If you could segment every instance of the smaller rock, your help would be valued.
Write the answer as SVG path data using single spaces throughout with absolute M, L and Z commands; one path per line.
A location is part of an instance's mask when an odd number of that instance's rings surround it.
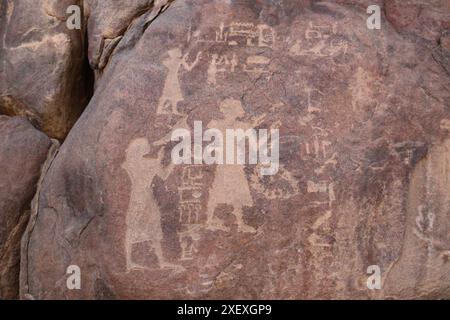
M 34 128 L 25 118 L 0 116 L 0 299 L 14 299 L 18 297 L 19 285 L 20 240 L 27 224 L 29 216 L 30 203 L 35 193 L 41 170 L 41 166 L 47 158 L 48 151 L 52 143 L 47 136 Z

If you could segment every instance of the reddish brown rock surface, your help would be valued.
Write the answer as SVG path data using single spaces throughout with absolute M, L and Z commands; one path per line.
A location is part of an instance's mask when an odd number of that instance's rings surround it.
M 26 116 L 51 137 L 60 139 L 64 138 L 85 107 L 90 96 L 91 85 L 87 68 L 87 61 L 85 53 L 84 30 L 69 30 L 66 25 L 67 14 L 66 10 L 69 5 L 81 3 L 83 1 L 63 0 L 0 0 L 0 54 L 1 58 L 0 71 L 0 113 L 11 115 L 17 115 Z
M 103 8 L 90 1 L 89 59 L 92 67 L 102 72 L 92 101 L 68 137 L 44 178 L 22 250 L 21 297 L 41 299 L 56 298 L 254 298 L 297 299 L 324 298 L 450 298 L 450 171 L 450 113 L 448 27 L 450 12 L 447 1 L 412 1 L 408 8 L 399 1 L 236 1 L 174 1 L 164 12 L 165 0 L 146 7 L 145 1 L 136 1 L 122 10 L 111 3 Z M 276 175 L 262 177 L 254 164 L 230 168 L 217 165 L 171 165 L 170 133 L 178 127 L 193 129 L 193 121 L 203 121 L 204 127 L 280 129 L 280 168 Z M 381 30 L 369 30 L 366 26 L 368 4 L 385 4 Z M 67 290 L 67 266 L 78 265 L 82 273 L 82 290 Z M 381 267 L 382 290 L 369 290 L 366 285 L 368 265 Z M 110 14 L 120 10 L 117 21 Z
M 11 299 L 18 298 L 19 288 L 20 241 L 29 217 L 30 203 L 35 193 L 42 166 L 46 159 L 51 142 L 44 134 L 38 131 L 25 119 L 17 117 L 11 118 L 4 116 L 0 116 L 0 299 Z
M 88 34 L 87 34 L 89 46 L 88 53 L 89 62 L 96 75 L 97 79 L 99 79 L 114 50 L 131 24 L 138 18 L 147 12 L 152 12 L 149 18 L 156 16 L 171 1 L 167 0 L 130 0 L 126 2 L 126 6 L 122 1 L 106 0 L 88 0 L 84 2 L 88 18 Z

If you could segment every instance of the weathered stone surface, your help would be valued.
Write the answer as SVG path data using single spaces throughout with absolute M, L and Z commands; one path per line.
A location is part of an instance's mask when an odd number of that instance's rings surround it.
M 437 42 L 441 35 L 443 29 L 450 29 L 450 21 L 449 16 L 450 6 L 450 2 L 445 0 L 427 1 L 414 0 L 412 1 L 391 0 L 389 1 L 385 1 L 385 7 L 386 17 L 388 20 L 398 32 L 410 33 L 421 37 L 430 41 Z
M 89 46 L 88 55 L 91 68 L 95 71 L 97 81 L 101 76 L 102 72 L 109 60 L 119 42 L 121 41 L 124 34 L 130 26 L 136 19 L 150 11 L 155 17 L 171 1 L 167 0 L 133 0 L 127 1 L 126 6 L 122 1 L 106 0 L 87 0 L 85 3 L 88 20 L 88 40 Z
M 366 8 L 373 1 L 256 1 L 188 0 L 175 2 L 155 19 L 155 7 L 134 18 L 108 59 L 92 101 L 68 137 L 44 179 L 22 254 L 21 295 L 30 298 L 341 298 L 450 298 L 450 178 L 450 102 L 448 62 L 444 24 L 435 23 L 430 38 L 410 27 L 409 12 L 396 24 L 392 6 L 385 5 L 381 31 L 366 29 Z M 280 168 L 276 175 L 262 177 L 256 165 L 172 165 L 170 134 L 175 128 L 193 128 L 193 121 L 202 121 L 204 128 L 280 129 Z M 82 273 L 82 290 L 67 290 L 65 272 L 68 265 L 79 265 Z M 382 273 L 382 290 L 368 290 L 366 268 L 378 264 Z M 424 2 L 413 1 L 434 12 L 426 16 L 437 21 L 450 14 L 446 1 L 433 1 L 433 10 Z M 113 31 L 109 38 L 122 34 Z M 381 5 L 390 1 L 374 1 Z
M 20 241 L 28 220 L 31 200 L 34 196 L 42 165 L 45 161 L 51 144 L 50 139 L 42 133 L 38 131 L 25 119 L 17 117 L 10 118 L 6 116 L 0 116 L 0 299 L 11 299 L 18 298 L 19 288 Z
M 66 11 L 69 5 L 76 4 L 80 5 L 82 1 L 66 0 L 1 0 L 0 21 L 0 113 L 11 115 L 17 115 L 26 116 L 51 137 L 60 139 L 64 138 L 87 104 L 92 86 L 89 76 L 87 60 L 85 54 L 84 30 L 69 30 L 66 25 L 67 16 Z

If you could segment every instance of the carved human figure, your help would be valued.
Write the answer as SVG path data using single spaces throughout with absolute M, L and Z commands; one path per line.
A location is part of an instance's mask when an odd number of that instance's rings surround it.
M 208 75 L 207 82 L 212 85 L 216 85 L 216 75 L 218 71 L 217 65 L 218 63 L 218 59 L 219 59 L 217 54 L 212 54 L 211 62 L 210 62 L 207 73 Z
M 215 175 L 209 195 L 209 199 L 207 207 L 207 227 L 210 229 L 217 229 L 227 231 L 229 230 L 224 226 L 222 221 L 214 216 L 214 212 L 218 205 L 223 204 L 233 205 L 233 213 L 236 218 L 239 232 L 257 232 L 254 228 L 246 224 L 243 220 L 243 206 L 253 206 L 253 202 L 247 178 L 244 171 L 244 165 L 240 164 L 218 164 Z M 225 99 L 220 106 L 220 110 L 225 117 L 221 120 L 213 120 L 208 124 L 208 128 L 215 128 L 225 133 L 227 129 L 240 129 L 245 130 L 254 128 L 257 124 L 240 121 L 238 119 L 243 117 L 245 113 L 240 101 L 231 99 Z M 233 141 L 227 143 L 233 143 Z
M 178 76 L 181 67 L 183 67 L 190 72 L 198 63 L 201 56 L 201 51 L 197 55 L 195 61 L 191 64 L 187 63 L 188 54 L 183 56 L 181 51 L 179 48 L 175 48 L 168 51 L 169 57 L 162 62 L 164 66 L 168 69 L 168 73 L 165 82 L 162 94 L 157 107 L 157 114 L 163 114 L 172 113 L 178 115 L 180 115 L 177 108 L 178 103 L 184 100 Z
M 172 163 L 165 168 L 161 164 L 163 157 L 163 147 L 159 150 L 157 158 L 153 158 L 149 156 L 150 146 L 146 138 L 138 138 L 130 143 L 126 151 L 126 159 L 122 166 L 128 174 L 131 181 L 131 191 L 128 210 L 126 220 L 126 264 L 128 272 L 134 269 L 147 269 L 151 267 L 134 262 L 133 253 L 133 248 L 138 244 L 143 244 L 148 243 L 150 248 L 154 251 L 160 268 L 179 268 L 179 266 L 167 263 L 164 258 L 161 243 L 163 236 L 161 224 L 161 214 L 153 194 L 152 185 L 152 181 L 156 175 L 165 180 L 169 176 L 173 169 Z M 140 253 L 146 255 L 146 252 Z

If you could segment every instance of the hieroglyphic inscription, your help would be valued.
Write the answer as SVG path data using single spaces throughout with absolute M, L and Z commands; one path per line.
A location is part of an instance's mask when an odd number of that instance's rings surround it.
M 191 26 L 188 31 L 187 38 L 187 43 L 206 44 L 210 46 L 225 46 L 229 47 L 228 51 L 243 47 L 248 48 L 269 48 L 273 49 L 276 42 L 276 34 L 273 28 L 264 24 L 257 24 L 245 22 L 232 22 L 226 25 L 222 22 L 218 28 L 212 32 L 204 33 L 198 30 L 192 30 Z M 241 51 L 239 55 L 232 51 L 226 54 L 215 53 L 210 49 L 211 53 L 207 54 L 208 63 L 207 76 L 208 83 L 212 85 L 218 85 L 218 78 L 223 78 L 225 75 L 240 72 L 257 75 L 265 74 L 269 73 L 270 58 L 262 53 L 245 53 Z
M 202 166 L 198 165 L 191 165 L 183 168 L 181 179 L 181 183 L 178 188 L 179 200 L 179 216 L 180 230 L 179 235 L 181 250 L 181 260 L 192 260 L 197 250 L 196 243 L 199 239 L 198 231 L 203 221 L 201 221 L 202 203 L 204 197 L 203 186 L 203 175 Z
M 249 22 L 231 22 L 230 24 L 226 25 L 222 22 L 218 28 L 213 32 L 208 34 L 204 34 L 198 30 L 192 30 L 192 26 L 188 29 L 187 42 L 206 43 L 210 43 L 221 44 L 231 46 L 265 47 L 273 47 L 276 40 L 276 35 L 273 28 L 264 24 L 256 24 Z
M 303 35 L 303 39 L 296 39 L 289 51 L 289 53 L 294 56 L 306 56 L 318 58 L 323 57 L 334 57 L 340 54 L 348 52 L 348 43 L 338 37 L 337 29 L 337 25 L 336 23 L 329 25 L 316 25 L 310 21 Z
M 318 101 L 325 95 L 318 89 L 314 88 L 310 85 L 302 83 L 300 89 L 303 89 L 306 108 L 303 109 L 303 114 L 299 116 L 298 122 L 310 134 L 302 139 L 300 151 L 300 156 L 307 166 L 314 168 L 306 177 L 305 185 L 305 189 L 307 197 L 307 203 L 305 209 L 312 209 L 320 214 L 315 220 L 311 229 L 311 233 L 308 237 L 308 241 L 311 245 L 310 250 L 312 259 L 317 260 L 316 265 L 328 265 L 328 261 L 333 255 L 333 242 L 331 223 L 333 216 L 333 210 L 336 200 L 335 187 L 335 183 L 332 177 L 332 172 L 335 168 L 338 162 L 338 154 L 333 149 L 332 134 L 327 128 L 323 128 L 318 116 L 325 111 Z M 322 36 L 321 29 L 314 29 L 311 24 L 305 35 L 308 40 L 318 39 L 328 39 L 331 35 Z

